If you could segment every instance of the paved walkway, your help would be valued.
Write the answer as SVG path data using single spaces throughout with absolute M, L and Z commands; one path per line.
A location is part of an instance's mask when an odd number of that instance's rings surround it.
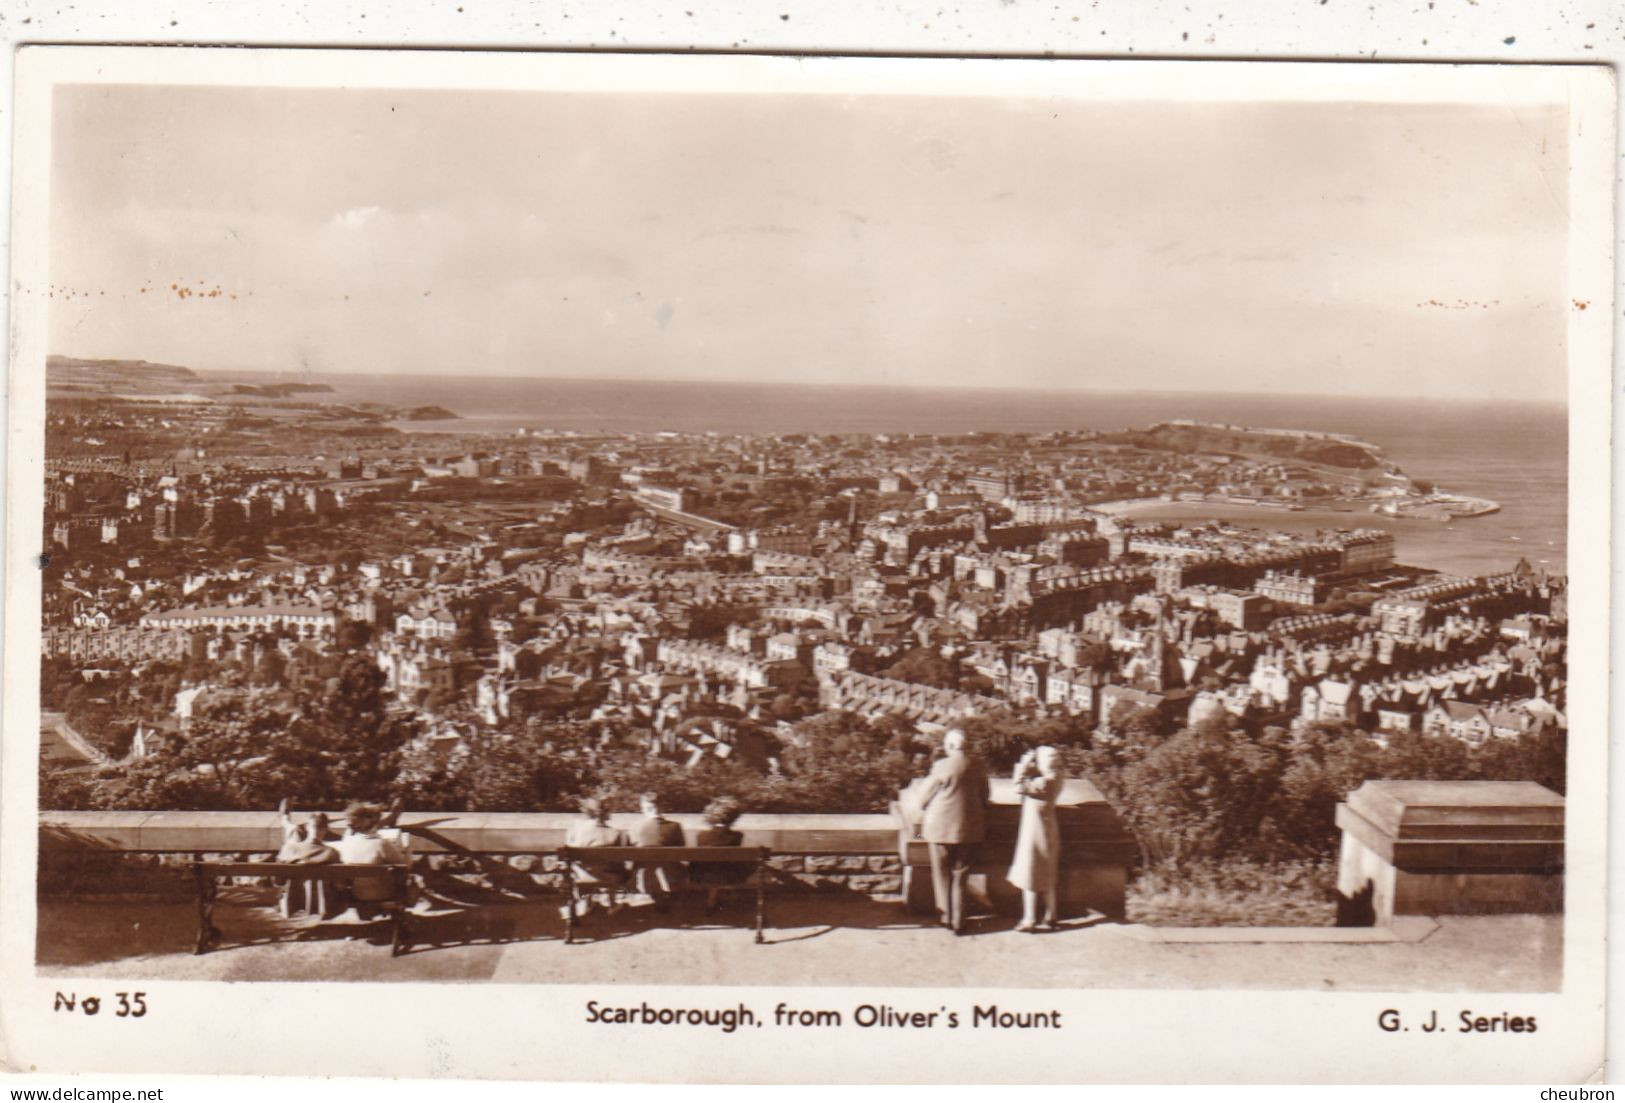
M 846 896 L 776 900 L 766 945 L 754 945 L 749 929 L 721 925 L 689 909 L 658 917 L 646 908 L 631 908 L 612 918 L 595 917 L 581 928 L 585 941 L 565 946 L 556 899 L 417 916 L 413 951 L 392 960 L 382 926 L 283 920 L 263 904 L 263 889 L 226 892 L 216 920 L 227 936 L 222 949 L 194 957 L 195 908 L 186 902 L 94 903 L 42 901 L 37 950 L 41 975 L 208 980 L 492 981 L 514 983 L 660 983 L 706 985 L 827 985 L 1485 991 L 1556 991 L 1561 985 L 1561 916 L 1448 917 L 1404 921 L 1391 931 L 1275 928 L 1164 929 L 1078 920 L 1057 933 L 1014 933 L 1010 919 L 984 916 L 964 938 L 922 923 L 895 903 Z M 743 905 L 730 915 L 743 924 L 749 912 Z

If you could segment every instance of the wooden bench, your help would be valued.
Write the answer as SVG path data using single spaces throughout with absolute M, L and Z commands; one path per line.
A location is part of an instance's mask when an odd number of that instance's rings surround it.
M 566 945 L 574 941 L 577 904 L 582 883 L 576 874 L 576 862 L 586 866 L 605 866 L 624 865 L 632 867 L 678 864 L 717 864 L 754 865 L 753 881 L 732 885 L 707 886 L 721 888 L 754 888 L 756 897 L 755 918 L 755 943 L 764 942 L 766 885 L 771 851 L 769 847 L 708 847 L 686 846 L 646 847 L 598 847 L 582 848 L 565 846 L 556 852 L 562 863 L 567 886 Z
M 365 905 L 379 909 L 389 917 L 391 928 L 391 954 L 398 957 L 409 945 L 407 926 L 409 866 L 388 864 L 301 864 L 270 862 L 213 862 L 194 860 L 191 865 L 197 889 L 199 929 L 194 954 L 201 954 L 221 943 L 222 933 L 212 922 L 218 891 L 217 880 L 224 877 L 250 877 L 309 882 L 344 883 L 367 877 L 387 877 L 392 887 L 387 899 L 362 901 Z

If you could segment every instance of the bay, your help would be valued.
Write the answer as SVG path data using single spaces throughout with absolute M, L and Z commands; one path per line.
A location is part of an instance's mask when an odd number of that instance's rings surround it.
M 1506 570 L 1521 557 L 1556 573 L 1565 570 L 1567 521 L 1567 413 L 1563 404 L 1309 395 L 954 388 L 540 378 L 504 376 L 402 376 L 330 374 L 309 377 L 334 387 L 336 401 L 372 401 L 408 406 L 439 405 L 460 415 L 459 420 L 400 423 L 409 430 L 513 434 L 518 428 L 596 433 L 698 433 L 941 434 L 1135 428 L 1174 418 L 1347 433 L 1376 444 L 1405 471 L 1450 492 L 1493 499 L 1501 505 L 1499 513 L 1449 522 L 1330 511 L 1289 512 L 1212 504 L 1168 503 L 1139 514 L 1179 520 L 1221 517 L 1292 532 L 1327 527 L 1373 526 L 1393 530 L 1402 561 L 1463 574 Z

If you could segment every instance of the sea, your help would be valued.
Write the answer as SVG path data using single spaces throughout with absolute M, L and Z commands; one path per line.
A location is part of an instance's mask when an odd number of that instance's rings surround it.
M 1328 527 L 1376 527 L 1394 531 L 1400 561 L 1454 573 L 1481 574 L 1509 569 L 1521 558 L 1556 574 L 1566 570 L 1568 415 L 1562 403 L 1284 395 L 959 388 L 449 376 L 319 375 L 304 378 L 332 385 L 336 401 L 370 401 L 407 406 L 438 405 L 459 415 L 458 420 L 397 423 L 406 430 L 514 434 L 519 430 L 572 430 L 583 434 L 670 431 L 690 433 L 940 434 L 1134 429 L 1174 418 L 1347 433 L 1375 444 L 1408 474 L 1434 483 L 1439 490 L 1497 501 L 1499 513 L 1448 522 L 1329 510 L 1301 512 L 1203 503 L 1169 503 L 1136 511 L 1136 515 L 1183 521 L 1218 517 L 1284 531 L 1305 532 Z

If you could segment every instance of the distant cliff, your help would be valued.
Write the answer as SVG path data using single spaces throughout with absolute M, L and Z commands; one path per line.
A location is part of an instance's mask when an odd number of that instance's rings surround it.
M 123 359 L 92 360 L 55 355 L 47 356 L 47 383 L 53 398 L 61 400 L 152 400 L 180 394 L 194 404 L 255 405 L 254 399 L 278 400 L 285 411 L 305 411 L 304 418 L 328 420 L 348 418 L 371 422 L 460 420 L 460 415 L 436 404 L 411 407 L 369 402 L 342 404 L 328 400 L 288 401 L 307 395 L 337 394 L 335 387 L 327 383 L 292 381 L 267 381 L 243 382 L 220 378 L 221 372 L 202 377 L 187 367 Z
M 55 383 L 132 381 L 193 382 L 199 378 L 193 371 L 185 367 L 137 360 L 108 360 L 82 359 L 51 354 L 46 361 L 48 381 Z
M 1244 427 L 1174 422 L 1154 425 L 1148 429 L 1112 434 L 1102 439 L 1143 448 L 1158 449 L 1188 454 L 1212 453 L 1295 461 L 1361 472 L 1374 472 L 1388 466 L 1374 445 L 1317 433 L 1249 429 Z

